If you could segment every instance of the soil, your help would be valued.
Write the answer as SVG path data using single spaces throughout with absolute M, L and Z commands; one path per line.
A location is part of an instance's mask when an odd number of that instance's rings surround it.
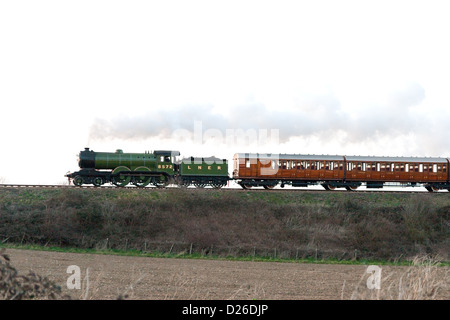
M 369 290 L 366 283 L 370 275 L 367 271 L 368 265 L 354 265 L 232 261 L 198 259 L 175 259 L 72 253 L 11 249 L 7 249 L 12 264 L 20 274 L 27 274 L 29 270 L 48 278 L 62 287 L 63 292 L 75 299 L 111 300 L 126 294 L 128 299 L 144 300 L 246 300 L 250 299 L 283 300 L 307 300 L 369 298 L 377 298 L 380 290 Z M 382 270 L 382 277 L 389 278 L 391 284 L 409 269 L 408 267 L 392 266 L 380 266 Z M 67 286 L 67 280 L 73 273 L 67 273 L 67 268 L 72 265 L 79 266 L 81 273 L 81 288 L 69 290 Z M 438 281 L 448 284 L 448 267 L 439 267 Z M 447 287 L 439 290 L 436 299 L 450 299 L 450 292 Z

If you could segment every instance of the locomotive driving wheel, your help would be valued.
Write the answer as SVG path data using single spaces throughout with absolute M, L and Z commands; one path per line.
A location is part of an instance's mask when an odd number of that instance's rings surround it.
M 117 174 L 117 176 L 114 176 L 112 179 L 112 183 L 117 186 L 120 187 L 124 187 L 129 184 L 131 180 L 131 176 L 130 175 L 126 175 L 125 173 L 131 171 L 127 167 L 121 166 L 114 169 L 113 174 Z
M 140 172 L 134 177 L 132 182 L 135 186 L 143 188 L 150 184 L 151 180 L 151 177 L 147 175 L 145 175 L 145 172 L 150 172 L 150 169 L 146 167 L 139 167 L 134 170 Z
M 168 178 L 165 176 L 159 176 L 161 177 L 156 177 L 153 179 L 152 180 L 152 184 L 158 188 L 165 188 L 169 183 Z

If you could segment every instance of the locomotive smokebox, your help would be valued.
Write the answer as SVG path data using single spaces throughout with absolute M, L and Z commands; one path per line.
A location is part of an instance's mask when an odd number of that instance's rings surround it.
M 80 152 L 79 157 L 79 167 L 83 169 L 88 169 L 95 168 L 95 152 L 91 150 L 88 149 L 90 148 L 85 148 L 85 150 Z

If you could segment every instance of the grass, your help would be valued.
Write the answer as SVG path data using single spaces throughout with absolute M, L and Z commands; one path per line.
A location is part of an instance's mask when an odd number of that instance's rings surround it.
M 375 265 L 398 266 L 411 266 L 417 264 L 415 258 L 411 261 L 402 260 L 400 261 L 373 260 L 364 260 L 366 259 L 357 260 L 317 259 L 311 258 L 303 259 L 305 258 L 298 259 L 278 258 L 259 256 L 222 256 L 211 254 L 205 255 L 198 253 L 191 254 L 187 253 L 148 252 L 143 252 L 138 250 L 100 249 L 73 248 L 67 247 L 51 247 L 36 245 L 0 244 L 0 248 L 7 249 L 32 250 L 54 252 L 86 254 L 113 255 L 139 257 L 164 258 L 187 259 L 227 260 L 232 261 L 272 262 L 293 263 L 329 264 L 356 265 Z M 440 266 L 450 266 L 450 262 L 446 261 L 440 261 L 435 265 Z

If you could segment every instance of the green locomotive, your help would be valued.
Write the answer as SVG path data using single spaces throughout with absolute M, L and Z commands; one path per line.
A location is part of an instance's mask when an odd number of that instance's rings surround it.
M 95 186 L 100 186 L 106 183 L 111 183 L 116 186 L 123 187 L 132 184 L 138 187 L 145 187 L 151 184 L 157 187 L 164 187 L 170 184 L 186 187 L 192 184 L 198 188 L 209 186 L 216 188 L 220 188 L 228 183 L 229 178 L 228 173 L 228 164 L 226 159 L 220 159 L 212 157 L 208 158 L 194 158 L 192 157 L 178 160 L 180 153 L 177 151 L 160 150 L 152 152 L 138 153 L 125 153 L 119 149 L 114 153 L 102 152 L 95 152 L 86 147 L 85 150 L 80 152 L 78 164 L 81 170 L 65 175 L 77 186 L 81 186 L 85 184 L 91 184 Z

